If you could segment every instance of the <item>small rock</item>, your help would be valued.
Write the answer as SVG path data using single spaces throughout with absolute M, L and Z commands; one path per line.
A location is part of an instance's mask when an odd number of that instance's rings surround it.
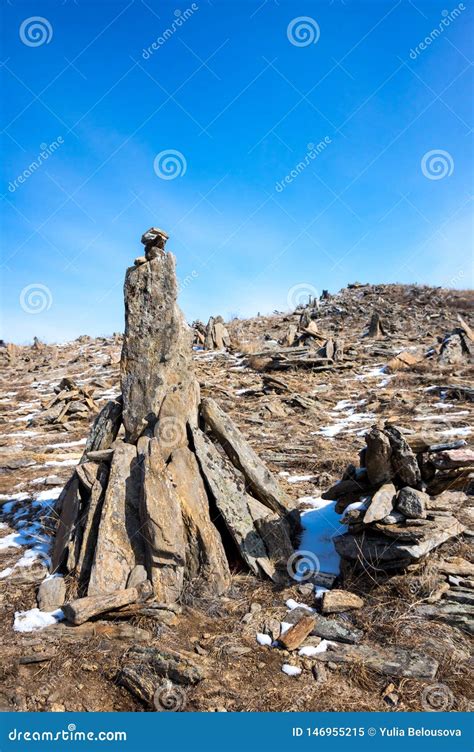
M 147 260 L 145 256 L 142 256 L 135 258 L 134 263 L 135 266 L 138 266 L 147 262 Z
M 410 487 L 406 486 L 400 490 L 397 496 L 396 504 L 398 511 L 402 512 L 405 516 L 411 519 L 426 519 L 426 507 L 429 502 L 429 495 Z
M 63 578 L 57 575 L 46 578 L 40 585 L 37 596 L 38 606 L 40 611 L 51 612 L 59 608 L 64 604 L 66 593 L 66 585 Z
M 314 678 L 316 682 L 321 683 L 325 682 L 327 679 L 327 674 L 325 666 L 317 663 L 312 666 L 312 673 Z
M 53 703 L 50 707 L 50 711 L 53 712 L 65 712 L 65 707 L 63 704 L 57 703 Z
M 253 614 L 260 612 L 262 609 L 262 605 L 256 602 L 252 602 L 250 606 L 250 613 Z
M 128 578 L 126 588 L 132 588 L 137 587 L 146 581 L 148 577 L 147 572 L 144 566 L 139 564 L 133 567 Z
M 264 629 L 265 633 L 271 637 L 273 641 L 278 640 L 281 630 L 281 625 L 278 619 L 271 618 L 266 621 Z
M 398 524 L 404 522 L 406 518 L 400 511 L 394 510 L 382 520 L 382 524 L 391 525 Z
M 304 596 L 310 596 L 313 592 L 314 588 L 313 584 L 309 583 L 304 583 L 300 585 L 299 585 L 297 589 L 300 594 Z
M 364 634 L 362 630 L 354 628 L 350 626 L 346 626 L 335 619 L 320 616 L 311 635 L 317 636 L 323 639 L 350 644 L 358 644 L 362 639 Z
M 356 595 L 347 591 L 341 590 L 332 590 L 323 594 L 322 599 L 322 604 L 321 609 L 323 614 L 337 613 L 349 610 L 358 609 L 363 607 L 364 601 Z

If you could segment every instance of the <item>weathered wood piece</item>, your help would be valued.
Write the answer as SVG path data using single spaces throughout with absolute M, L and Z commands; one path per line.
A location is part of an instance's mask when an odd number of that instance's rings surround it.
M 291 627 L 279 637 L 279 642 L 288 650 L 292 651 L 299 647 L 312 631 L 314 629 L 316 622 L 316 617 L 312 615 L 307 616 L 303 616 L 296 624 Z
M 65 618 L 74 625 L 80 625 L 94 617 L 137 601 L 139 597 L 139 591 L 135 588 L 127 588 L 129 589 L 118 590 L 112 593 L 80 598 L 66 603 L 62 608 Z
M 373 645 L 341 646 L 332 648 L 325 653 L 321 653 L 315 656 L 316 660 L 326 662 L 361 664 L 380 674 L 400 678 L 410 678 L 422 680 L 434 680 L 438 669 L 438 661 L 425 654 L 400 648 L 383 649 Z

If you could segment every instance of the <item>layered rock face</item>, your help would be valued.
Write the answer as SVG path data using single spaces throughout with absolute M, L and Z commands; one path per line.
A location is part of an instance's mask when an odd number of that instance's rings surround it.
M 124 289 L 125 307 L 125 332 L 121 360 L 122 395 L 105 406 L 91 429 L 83 457 L 59 499 L 56 511 L 59 518 L 53 553 L 53 570 L 69 571 L 77 578 L 80 594 L 91 598 L 132 589 L 138 599 L 151 596 L 161 603 L 175 604 L 186 587 L 218 596 L 231 584 L 228 558 L 238 552 L 243 563 L 258 575 L 279 579 L 279 568 L 293 551 L 286 521 L 287 505 L 279 485 L 230 419 L 209 398 L 200 404 L 199 385 L 192 370 L 192 334 L 177 304 L 177 285 L 174 256 L 164 250 L 167 234 L 153 227 L 141 237 L 146 251 L 126 273 Z
M 123 419 L 127 441 L 134 442 L 148 428 L 153 428 L 159 418 L 176 418 L 176 421 L 196 423 L 199 398 L 199 389 L 192 370 L 192 334 L 177 304 L 177 286 L 174 256 L 159 248 L 159 253 L 143 263 L 127 270 L 124 289 L 125 307 L 125 329 L 121 363 L 121 376 L 123 400 Z M 179 433 L 179 424 L 174 428 Z

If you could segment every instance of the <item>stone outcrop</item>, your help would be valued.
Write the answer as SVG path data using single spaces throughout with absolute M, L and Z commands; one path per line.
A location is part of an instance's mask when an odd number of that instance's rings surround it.
M 230 336 L 228 331 L 221 316 L 214 317 L 210 317 L 205 330 L 203 343 L 205 350 L 224 350 L 230 346 Z
M 256 575 L 277 579 L 278 567 L 293 551 L 286 520 L 287 502 L 277 482 L 234 424 L 212 399 L 200 401 L 199 385 L 194 374 L 192 360 L 192 334 L 178 306 L 175 258 L 164 250 L 167 234 L 153 227 L 141 237 L 146 251 L 127 271 L 125 281 L 125 330 L 121 360 L 122 396 L 107 403 L 94 422 L 81 460 L 62 492 L 55 511 L 59 517 L 52 559 L 53 571 L 69 572 L 77 578 L 79 601 L 65 610 L 77 624 L 96 609 L 96 599 L 115 605 L 114 594 L 134 613 L 149 613 L 154 606 L 153 600 L 143 604 L 134 591 L 147 587 L 161 610 L 177 603 L 186 587 L 213 597 L 224 593 L 230 584 L 229 559 L 235 565 L 237 556 Z M 213 325 L 224 339 L 219 320 Z

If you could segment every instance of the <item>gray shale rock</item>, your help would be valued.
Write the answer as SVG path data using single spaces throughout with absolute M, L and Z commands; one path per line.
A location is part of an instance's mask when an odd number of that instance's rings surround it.
M 428 494 L 409 487 L 408 486 L 401 489 L 397 495 L 396 506 L 398 511 L 410 519 L 422 519 L 426 518 L 426 508 L 430 500 Z

